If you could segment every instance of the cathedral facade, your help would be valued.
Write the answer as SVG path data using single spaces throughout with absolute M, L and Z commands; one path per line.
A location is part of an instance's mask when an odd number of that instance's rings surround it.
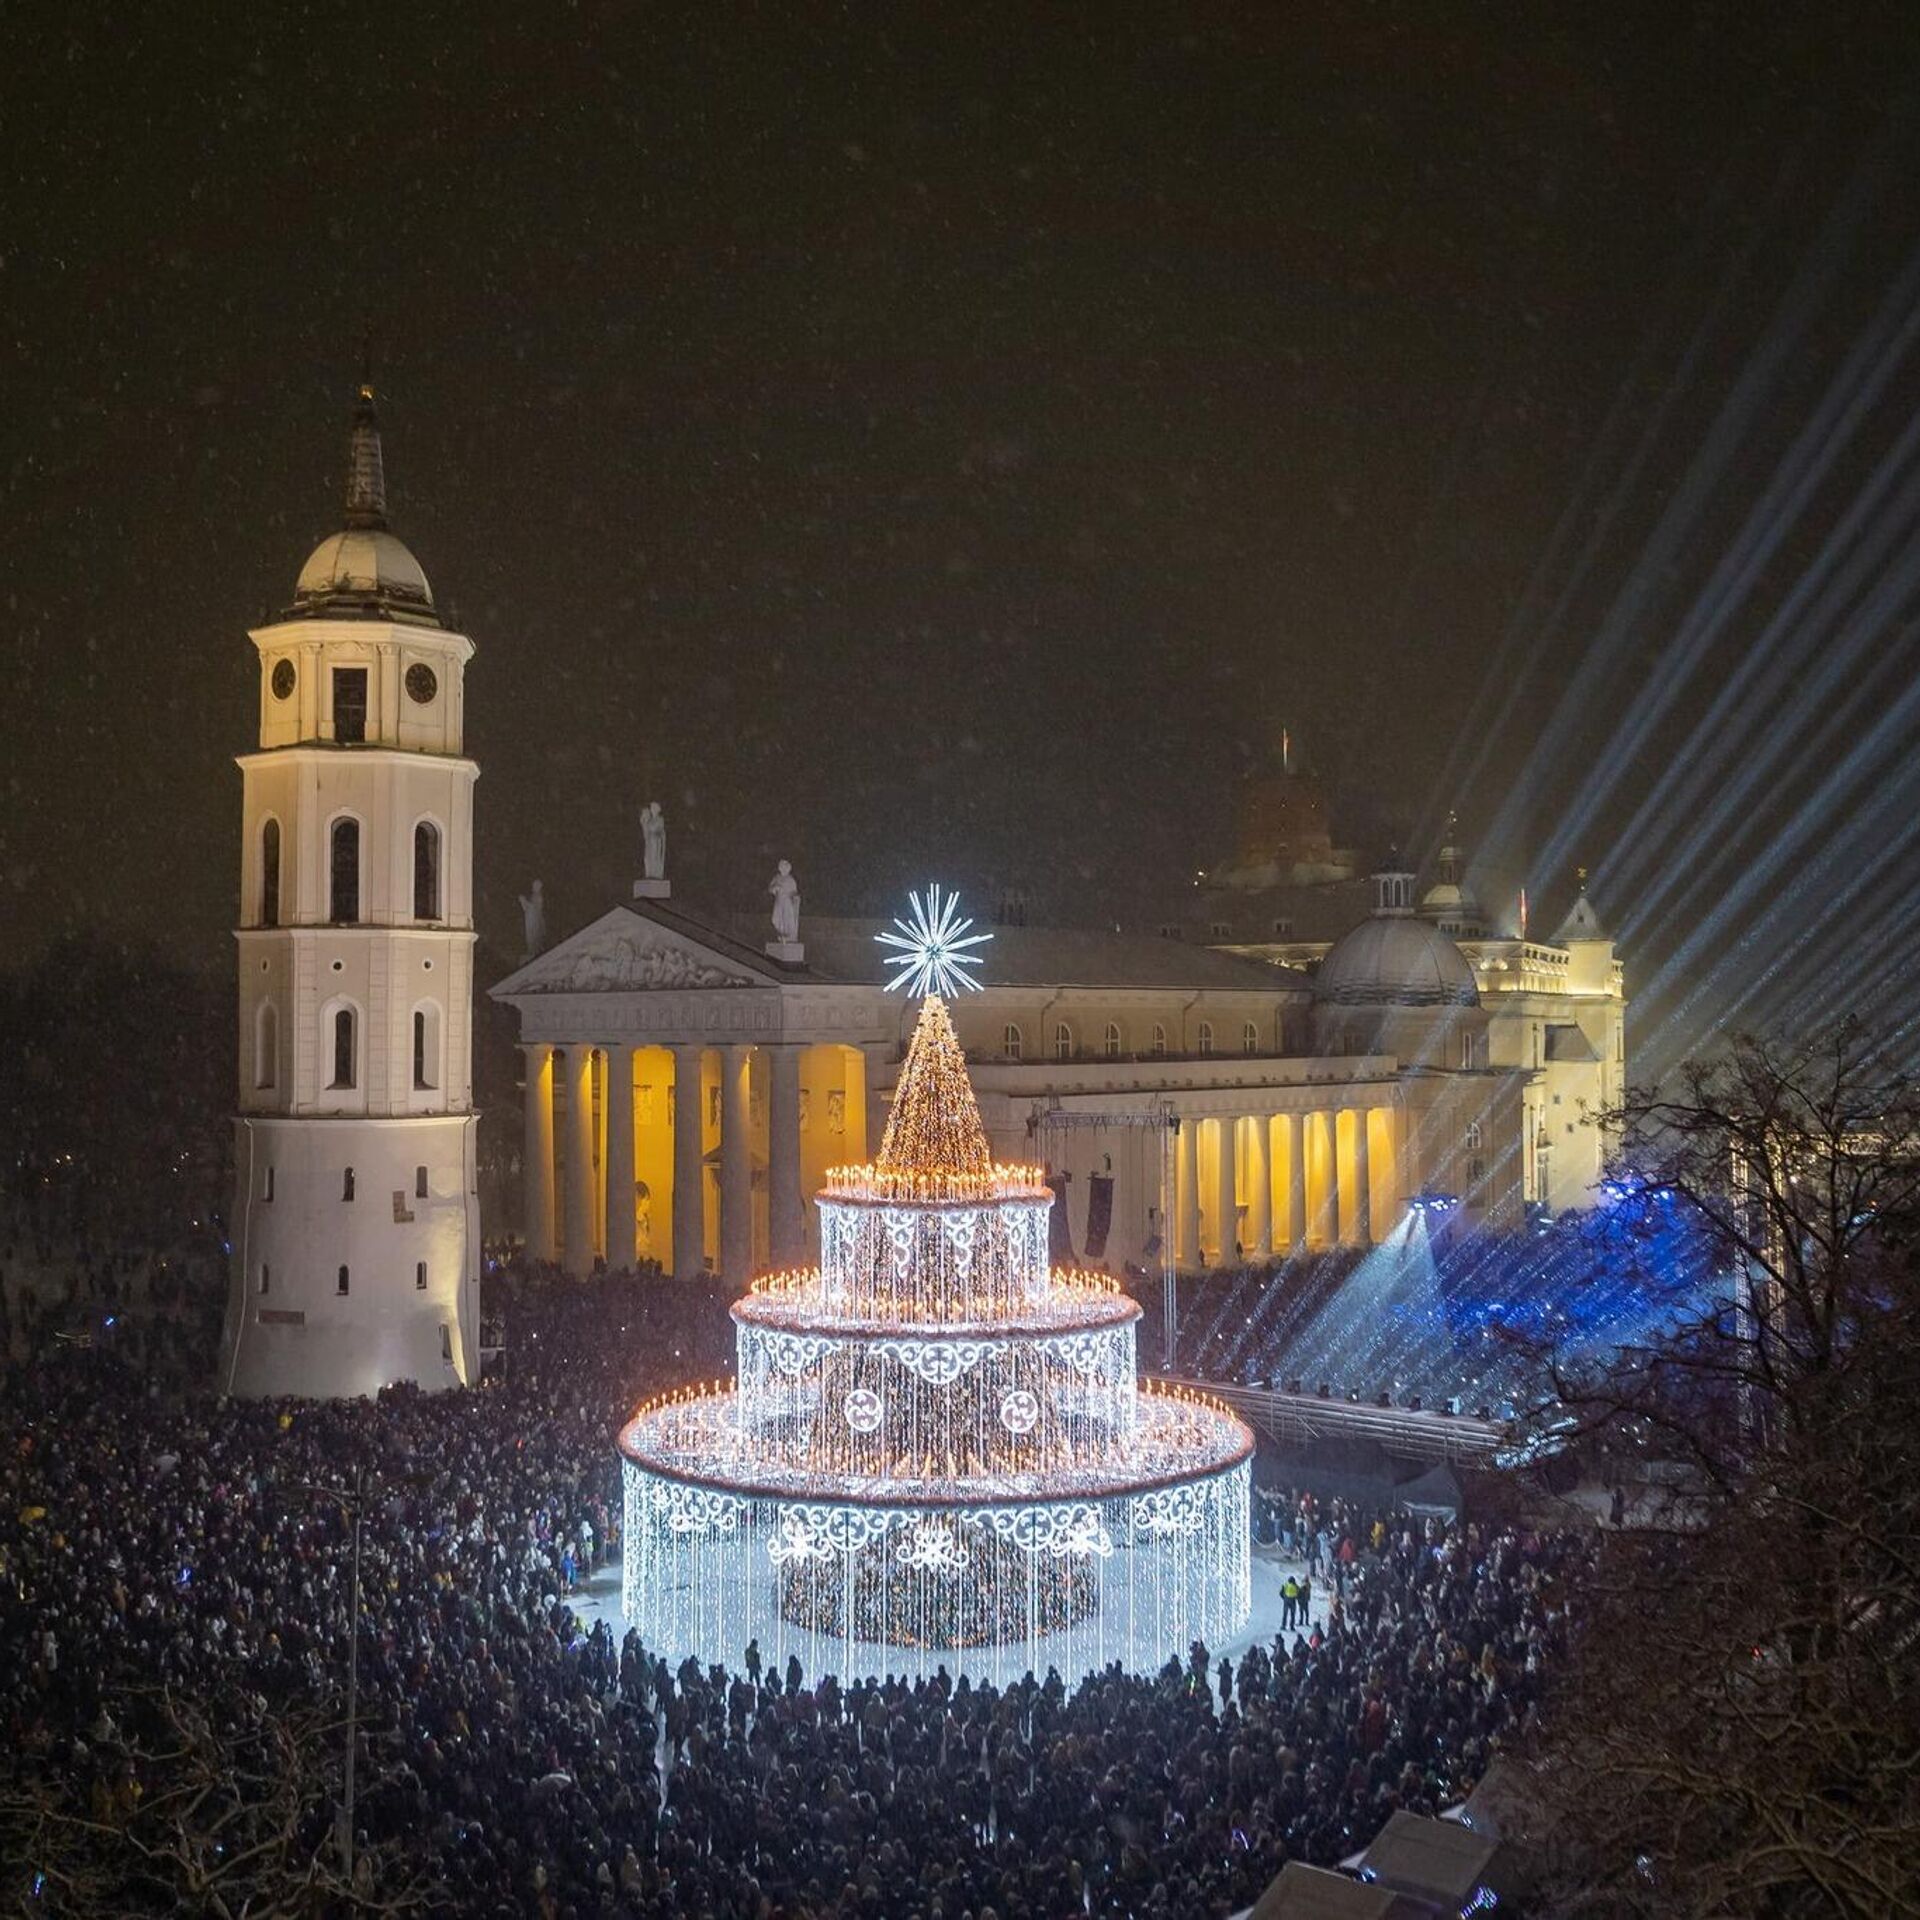
M 1002 926 L 985 952 L 985 986 L 951 1008 L 997 1157 L 1046 1163 L 1060 1187 L 1057 1256 L 1107 1266 L 1205 1268 L 1386 1239 L 1415 1204 L 1445 1208 L 1473 1227 L 1517 1229 L 1530 1209 L 1590 1205 L 1603 1163 L 1597 1116 L 1617 1095 L 1625 1065 L 1620 969 L 1585 897 L 1556 942 L 1454 939 L 1410 873 L 1389 865 L 1370 879 L 1370 908 L 1334 942 L 1210 943 L 1163 935 Z M 530 961 L 491 991 L 518 1014 L 524 1062 L 525 1244 L 574 1271 L 651 1259 L 675 1274 L 714 1270 L 736 1278 L 817 1258 L 818 1228 L 811 1202 L 829 1167 L 867 1160 L 880 1135 L 906 1041 L 901 1005 L 884 992 L 883 922 L 811 917 L 800 940 L 757 941 L 752 923 L 684 910 L 659 882 Z

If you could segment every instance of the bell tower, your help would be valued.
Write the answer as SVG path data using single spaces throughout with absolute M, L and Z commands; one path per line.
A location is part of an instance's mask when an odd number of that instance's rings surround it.
M 220 1386 L 239 1395 L 361 1396 L 399 1379 L 439 1388 L 477 1375 L 479 1227 L 471 1074 L 473 762 L 463 754 L 463 675 L 473 644 L 442 622 L 420 563 L 388 527 L 383 451 L 371 385 L 362 383 L 353 409 L 342 530 L 321 542 L 300 572 L 290 608 L 250 635 L 260 661 L 257 750 L 238 756 L 244 795 L 238 954 L 239 1075 L 232 1271 Z

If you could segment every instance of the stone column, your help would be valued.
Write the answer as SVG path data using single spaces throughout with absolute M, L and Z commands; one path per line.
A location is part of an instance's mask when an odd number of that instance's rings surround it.
M 800 1265 L 805 1258 L 806 1238 L 803 1200 L 799 1108 L 800 1048 L 792 1043 L 770 1046 L 769 1123 L 769 1255 L 775 1269 Z
M 1218 1262 L 1223 1267 L 1231 1266 L 1237 1257 L 1238 1223 L 1237 1178 L 1237 1121 L 1229 1116 L 1216 1121 L 1217 1145 L 1214 1212 L 1218 1247 Z
M 1198 1141 L 1199 1120 L 1191 1115 L 1182 1115 L 1176 1140 L 1176 1191 L 1177 1229 L 1174 1248 L 1176 1265 L 1190 1264 L 1195 1269 L 1204 1266 L 1204 1254 L 1201 1245 L 1201 1225 Z
M 750 1277 L 753 1258 L 751 1174 L 750 1069 L 751 1048 L 734 1043 L 722 1049 L 721 1196 L 720 1241 L 722 1271 L 729 1281 L 738 1282 Z
M 526 1251 L 531 1259 L 551 1262 L 555 1253 L 554 1169 L 552 1092 L 554 1048 L 548 1044 L 524 1044 L 521 1049 L 524 1057 L 523 1169 Z
M 564 1267 L 569 1274 L 582 1277 L 592 1272 L 595 1248 L 596 1180 L 593 1159 L 593 1050 L 589 1045 L 570 1045 L 565 1049 L 568 1099 L 565 1181 L 565 1232 Z
M 1246 1237 L 1249 1258 L 1264 1259 L 1271 1254 L 1273 1242 L 1271 1212 L 1272 1185 L 1269 1152 L 1272 1116 L 1256 1115 L 1247 1119 L 1247 1168 L 1249 1184 Z
M 1369 1112 L 1363 1108 L 1356 1113 L 1356 1138 L 1354 1168 L 1354 1194 L 1355 1240 L 1361 1247 L 1373 1245 L 1372 1209 L 1370 1167 Z
M 1306 1118 L 1298 1114 L 1283 1116 L 1289 1147 L 1288 1178 L 1289 1184 L 1287 1244 L 1294 1252 L 1305 1251 L 1308 1239 L 1306 1160 Z
M 377 671 L 369 691 L 368 740 L 398 743 L 401 700 L 401 678 L 399 666 L 399 648 L 397 644 L 381 643 L 376 645 Z M 409 835 L 406 870 L 409 900 L 411 892 L 411 848 Z M 399 896 L 395 895 L 396 908 Z
M 1323 1204 L 1324 1238 L 1326 1247 L 1333 1248 L 1342 1245 L 1340 1193 L 1338 1113 L 1336 1109 L 1316 1116 L 1315 1125 L 1321 1129 L 1326 1146 L 1326 1184 Z
M 704 1213 L 701 1090 L 703 1048 L 696 1044 L 674 1044 L 672 1252 L 674 1277 L 688 1281 L 702 1274 L 704 1261 Z
M 609 1269 L 631 1269 L 636 1262 L 635 1161 L 633 1054 L 631 1043 L 617 1043 L 605 1048 L 605 1101 L 606 1123 L 604 1247 Z

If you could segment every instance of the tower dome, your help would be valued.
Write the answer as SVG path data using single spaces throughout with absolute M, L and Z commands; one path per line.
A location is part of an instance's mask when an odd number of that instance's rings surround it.
M 1314 981 L 1315 999 L 1320 1004 L 1340 1006 L 1476 1006 L 1478 995 L 1471 966 L 1451 939 L 1413 912 L 1414 877 L 1390 858 L 1388 866 L 1374 875 L 1375 903 L 1373 914 L 1336 941 L 1321 960 Z
M 383 617 L 439 625 L 427 576 L 410 549 L 388 529 L 382 444 L 371 385 L 362 382 L 353 414 L 343 529 L 320 542 L 301 569 L 295 588 L 295 614 L 307 616 Z
M 1437 856 L 1437 881 L 1421 898 L 1420 913 L 1448 935 L 1476 937 L 1483 932 L 1483 917 L 1477 901 L 1466 885 L 1467 856 L 1459 841 L 1457 816 L 1450 811 L 1446 825 L 1446 839 Z
M 410 549 L 391 532 L 350 529 L 331 535 L 317 546 L 302 568 L 295 589 L 296 602 L 303 611 L 337 611 L 349 605 L 354 612 L 364 611 L 369 603 L 392 600 L 417 614 L 432 614 L 433 602 L 427 576 Z

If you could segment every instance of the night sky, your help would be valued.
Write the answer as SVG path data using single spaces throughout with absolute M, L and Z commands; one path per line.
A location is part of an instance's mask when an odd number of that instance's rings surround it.
M 810 910 L 876 911 L 925 878 L 1027 889 L 1043 918 L 1140 920 L 1228 840 L 1236 782 L 1283 721 L 1334 794 L 1346 837 L 1428 850 L 1446 808 L 1551 922 L 1580 863 L 1626 945 L 1642 1057 L 1671 1056 L 1722 1021 L 1793 1022 L 1853 997 L 1897 1019 L 1920 907 L 1920 449 L 1904 446 L 1920 404 L 1920 198 L 1911 14 L 1898 6 L 1146 6 L 270 8 L 203 3 L 154 9 L 20 7 L 0 23 L 0 454 L 7 700 L 0 898 L 16 952 L 78 928 L 159 938 L 187 965 L 231 966 L 242 752 L 256 713 L 250 624 L 287 603 L 300 561 L 334 526 L 362 331 L 373 328 L 394 522 L 478 651 L 468 679 L 481 931 L 503 962 L 518 940 L 515 894 L 539 873 L 562 931 L 626 892 L 644 799 L 666 804 L 677 898 L 723 910 L 759 908 L 773 858 L 793 860 Z

